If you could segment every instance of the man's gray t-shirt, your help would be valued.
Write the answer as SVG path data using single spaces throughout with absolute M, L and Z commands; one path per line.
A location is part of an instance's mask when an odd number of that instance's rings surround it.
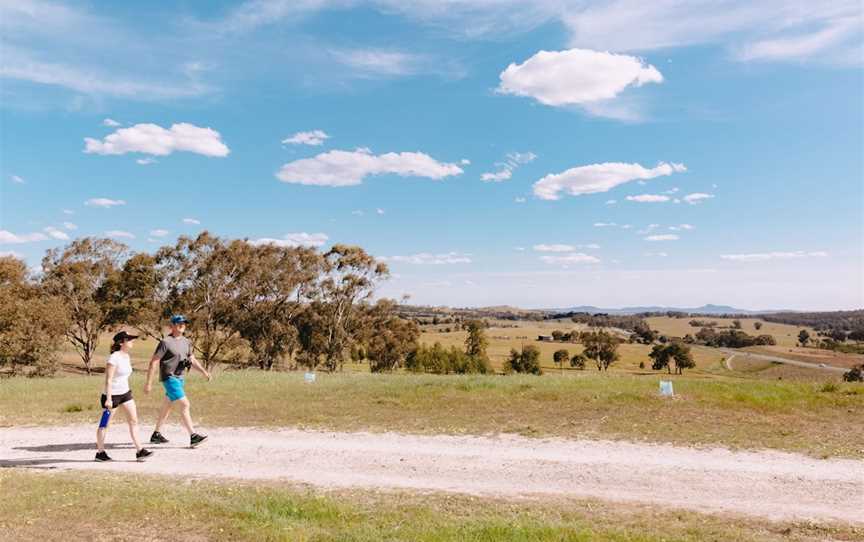
M 181 336 L 176 337 L 169 335 L 160 341 L 154 353 L 154 357 L 160 358 L 160 381 L 165 381 L 171 376 L 182 377 L 186 368 L 184 362 L 190 358 L 192 354 L 192 344 L 190 340 L 185 337 Z

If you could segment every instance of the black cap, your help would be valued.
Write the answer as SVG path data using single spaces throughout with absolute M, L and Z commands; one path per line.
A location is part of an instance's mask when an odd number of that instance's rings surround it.
M 138 338 L 138 335 L 134 335 L 130 334 L 125 331 L 122 331 L 114 335 L 113 340 L 114 343 L 121 343 L 130 340 Z

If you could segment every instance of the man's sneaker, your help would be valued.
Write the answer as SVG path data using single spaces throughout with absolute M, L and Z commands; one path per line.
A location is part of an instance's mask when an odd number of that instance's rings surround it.
M 202 442 L 208 438 L 206 437 L 208 436 L 195 433 L 193 433 L 190 438 L 190 446 L 194 448 Z
M 107 454 L 105 451 L 98 451 L 95 457 L 95 461 L 100 462 L 105 462 L 112 461 L 112 460 Z
M 142 449 L 136 452 L 136 460 L 139 461 L 143 461 L 147 458 L 153 455 L 153 452 L 146 449 L 147 448 L 142 448 Z
M 150 444 L 164 444 L 170 441 L 164 437 L 160 432 L 154 431 L 150 438 Z

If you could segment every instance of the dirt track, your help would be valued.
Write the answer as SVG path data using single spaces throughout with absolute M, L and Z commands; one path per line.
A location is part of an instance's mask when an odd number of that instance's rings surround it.
M 864 461 L 839 459 L 820 460 L 794 454 L 775 452 L 734 452 L 722 449 L 699 450 L 683 447 L 603 441 L 540 440 L 513 436 L 491 437 L 419 436 L 390 433 L 381 434 L 252 429 L 214 428 L 209 431 L 210 439 L 194 451 L 183 446 L 188 440 L 179 428 L 173 427 L 165 432 L 172 443 L 153 447 L 157 454 L 146 463 L 136 463 L 125 427 L 114 426 L 107 441 L 123 443 L 108 447 L 114 463 L 93 463 L 94 426 L 0 428 L 0 467 L 71 469 L 194 476 L 198 477 L 278 480 L 327 488 L 353 487 L 454 492 L 510 498 L 554 496 L 587 497 L 623 502 L 639 502 L 711 512 L 727 512 L 779 519 L 809 519 L 864 523 Z

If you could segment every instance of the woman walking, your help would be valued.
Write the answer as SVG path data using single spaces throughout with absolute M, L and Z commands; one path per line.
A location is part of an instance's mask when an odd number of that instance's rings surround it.
M 136 449 L 136 460 L 142 461 L 154 453 L 140 446 L 138 434 L 138 422 L 136 406 L 129 385 L 129 377 L 132 372 L 131 362 L 129 352 L 132 347 L 137 336 L 121 331 L 114 336 L 111 348 L 111 354 L 106 362 L 105 381 L 103 393 L 101 397 L 101 405 L 104 410 L 97 431 L 97 451 L 95 459 L 100 462 L 112 460 L 105 451 L 105 436 L 109 424 L 114 412 L 118 407 L 122 407 L 129 427 L 129 432 Z

